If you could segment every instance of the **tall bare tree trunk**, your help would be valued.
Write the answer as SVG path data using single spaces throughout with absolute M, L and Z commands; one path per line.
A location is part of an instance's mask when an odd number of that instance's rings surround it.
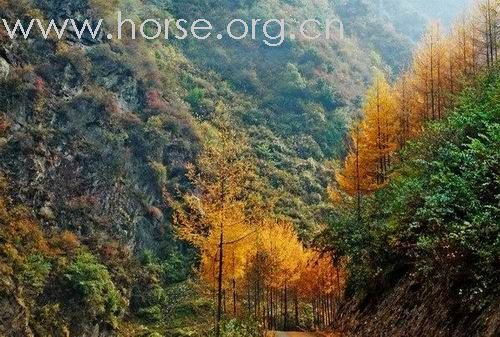
M 223 247 L 224 237 L 223 230 L 221 230 L 219 245 L 219 257 L 218 284 L 218 290 L 217 305 L 216 328 L 216 337 L 220 337 L 220 324 L 222 317 L 222 289 L 223 267 Z
M 357 210 L 357 218 L 358 224 L 361 223 L 361 185 L 360 178 L 361 180 L 360 173 L 360 163 L 359 142 L 359 132 L 360 134 L 359 123 L 356 127 L 356 182 Z
M 232 282 L 233 290 L 232 288 L 233 292 L 233 314 L 236 315 L 236 310 L 237 312 L 236 305 L 236 282 L 235 278 L 233 278 Z
M 294 301 L 295 311 L 295 327 L 298 327 L 300 322 L 299 321 L 299 315 L 298 298 L 298 292 L 296 288 L 295 291 Z
M 288 327 L 288 289 L 287 284 L 285 281 L 284 296 L 284 330 L 286 331 Z
M 270 317 L 271 325 L 270 323 L 271 329 L 273 329 L 275 328 L 274 315 L 274 311 L 273 294 L 273 288 L 270 288 Z

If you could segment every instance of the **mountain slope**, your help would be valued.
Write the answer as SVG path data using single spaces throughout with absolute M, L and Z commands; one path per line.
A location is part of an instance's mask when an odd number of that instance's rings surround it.
M 78 40 L 73 34 L 62 40 L 52 37 L 9 40 L 3 32 L 0 36 L 0 172 L 2 177 L 1 292 L 8 305 L 2 306 L 0 332 L 29 336 L 137 334 L 173 329 L 177 321 L 164 319 L 177 310 L 209 313 L 202 300 L 187 308 L 169 299 L 191 295 L 189 287 L 176 284 L 192 275 L 191 265 L 196 258 L 190 247 L 176 239 L 170 216 L 191 186 L 186 177 L 186 167 L 195 160 L 214 128 L 212 122 L 217 106 L 224 106 L 233 118 L 233 128 L 249 138 L 257 163 L 263 198 L 276 199 L 275 216 L 294 221 L 303 239 L 310 239 L 315 228 L 330 211 L 325 191 L 332 174 L 329 160 L 342 156 L 346 122 L 359 103 L 373 66 L 396 69 L 407 60 L 409 42 L 386 23 L 369 34 L 381 20 L 371 19 L 370 24 L 352 23 L 347 40 L 310 43 L 288 40 L 280 48 L 258 48 L 251 42 L 223 41 L 219 44 L 155 41 L 88 39 Z M 234 15 L 244 17 L 335 17 L 344 15 L 328 1 L 158 1 L 148 0 L 28 1 L 0 0 L 0 16 L 9 20 L 34 16 L 49 19 L 105 17 L 107 33 L 113 31 L 111 23 L 115 11 L 120 8 L 126 17 L 137 19 L 175 17 L 195 18 L 202 15 L 219 22 Z M 346 18 L 356 15 L 372 19 L 373 7 L 361 5 L 349 8 Z

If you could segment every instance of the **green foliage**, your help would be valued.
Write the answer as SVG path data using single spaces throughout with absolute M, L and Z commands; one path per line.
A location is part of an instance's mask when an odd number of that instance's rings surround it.
M 150 161 L 149 165 L 154 174 L 155 177 L 158 184 L 158 186 L 162 187 L 167 181 L 168 175 L 168 171 L 166 167 L 166 166 L 161 163 L 154 161 Z
M 117 290 L 106 267 L 98 262 L 96 258 L 91 254 L 86 252 L 80 252 L 75 259 L 66 269 L 64 273 L 64 277 L 67 283 L 68 287 L 74 291 L 76 298 L 78 298 L 89 312 L 96 317 L 100 317 L 108 319 L 112 324 L 123 308 L 121 296 Z
M 262 337 L 264 334 L 262 327 L 256 321 L 251 319 L 244 320 L 234 319 L 221 322 L 221 337 Z
M 205 94 L 203 89 L 197 87 L 190 90 L 188 96 L 186 97 L 186 101 L 191 105 L 193 109 L 198 109 L 201 107 Z
M 25 285 L 36 295 L 43 291 L 43 289 L 45 286 L 52 267 L 50 262 L 47 258 L 40 254 L 34 254 L 29 256 L 26 260 L 23 265 L 23 269 L 20 275 L 20 278 Z
M 412 160 L 402 167 L 408 174 L 395 182 L 391 188 L 394 199 L 391 211 L 394 215 L 392 221 L 398 224 L 393 238 L 401 246 L 413 246 L 411 250 L 401 250 L 415 263 L 417 270 L 426 276 L 446 277 L 454 281 L 463 298 L 480 299 L 491 296 L 499 291 L 497 282 L 500 278 L 495 262 L 500 250 L 499 230 L 500 212 L 498 205 L 500 193 L 500 176 L 498 171 L 500 140 L 500 107 L 498 96 L 500 89 L 500 79 L 498 71 L 492 71 L 474 88 L 468 90 L 462 95 L 459 105 L 447 121 L 433 125 L 422 140 L 410 146 L 406 155 Z
M 339 254 L 351 256 L 350 275 L 351 289 L 362 296 L 371 292 L 380 293 L 380 288 L 387 288 L 400 277 L 409 272 L 430 282 L 442 282 L 457 297 L 474 308 L 480 308 L 500 294 L 500 276 L 497 265 L 500 248 L 500 210 L 499 206 L 500 186 L 500 175 L 498 171 L 500 140 L 500 72 L 492 70 L 480 80 L 476 86 L 465 91 L 460 98 L 458 106 L 446 120 L 429 125 L 424 135 L 404 150 L 402 163 L 393 182 L 370 198 L 363 199 L 362 226 L 357 222 L 349 207 L 339 210 L 331 223 L 329 238 L 333 240 Z
M 141 273 L 139 276 L 139 280 L 136 284 L 132 292 L 131 304 L 132 310 L 136 313 L 138 317 L 147 322 L 159 323 L 165 319 L 171 309 L 169 299 L 168 287 L 170 283 L 165 266 L 166 262 L 160 260 L 152 251 L 147 250 L 142 253 L 140 260 L 142 267 Z
M 273 211 L 281 218 L 292 218 L 304 238 L 309 238 L 314 228 L 330 210 L 324 191 L 332 172 L 326 161 L 342 153 L 345 124 L 343 107 L 357 104 L 356 97 L 364 88 L 372 63 L 388 62 L 394 65 L 406 57 L 408 47 L 395 48 L 403 39 L 388 26 L 365 20 L 376 12 L 362 1 L 348 8 L 354 13 L 343 13 L 348 23 L 355 13 L 364 15 L 351 26 L 355 38 L 329 43 L 308 44 L 288 40 L 279 48 L 261 48 L 250 42 L 191 43 L 164 41 L 105 41 L 89 46 L 89 41 L 18 40 L 6 45 L 2 54 L 10 64 L 8 79 L 0 82 L 0 132 L 1 170 L 14 177 L 16 200 L 29 200 L 39 209 L 39 203 L 50 200 L 54 212 L 61 216 L 42 227 L 24 219 L 11 228 L 3 225 L 10 222 L 1 217 L 0 250 L 1 289 L 13 293 L 14 285 L 25 290 L 22 296 L 30 315 L 27 319 L 38 335 L 89 335 L 78 328 L 106 321 L 114 326 L 119 317 L 154 326 L 171 325 L 183 335 L 199 335 L 213 319 L 209 301 L 200 297 L 184 282 L 191 273 L 193 252 L 175 240 L 169 222 L 157 216 L 153 225 L 143 213 L 143 200 L 162 202 L 163 192 L 171 192 L 163 210 L 168 220 L 169 208 L 179 202 L 175 198 L 191 187 L 185 177 L 187 163 L 194 162 L 202 143 L 201 132 L 208 134 L 214 106 L 223 101 L 234 118 L 230 126 L 249 139 L 257 159 L 260 199 L 277 200 Z M 153 0 L 21 1 L 1 1 L 0 14 L 8 19 L 38 15 L 48 18 L 93 16 L 108 19 L 119 6 L 125 17 L 136 19 L 182 17 L 187 19 L 205 17 L 219 27 L 229 17 L 256 18 L 293 17 L 298 21 L 305 18 L 334 18 L 338 14 L 332 4 L 326 1 L 193 0 L 189 1 Z M 385 221 L 384 215 L 365 232 L 346 214 L 339 225 L 342 251 L 353 254 L 353 263 L 360 267 L 359 279 L 366 284 L 382 269 L 387 270 L 395 255 L 387 248 L 396 241 L 394 232 L 402 220 Z M 483 213 L 465 223 L 457 222 L 448 241 L 467 250 L 474 240 L 484 239 L 475 232 L 476 221 L 491 219 L 492 214 Z M 425 198 L 429 208 L 420 216 L 448 220 L 450 211 L 436 211 L 434 205 L 447 201 L 454 213 L 453 203 L 471 197 L 465 184 L 454 194 L 446 190 L 439 199 Z M 140 262 L 112 245 L 102 245 L 112 238 L 152 249 Z M 250 322 L 228 321 L 223 325 L 226 336 L 255 336 L 260 329 Z M 416 240 L 422 256 L 432 255 L 443 246 L 433 232 Z M 492 160 L 489 141 L 482 138 L 471 144 L 469 155 Z M 50 228 L 75 230 L 82 242 L 70 236 L 71 247 L 48 234 Z M 411 202 L 421 201 L 423 192 L 422 184 L 400 188 L 413 193 Z M 433 259 L 423 258 L 416 264 L 422 272 L 434 269 Z M 37 209 L 18 207 L 12 214 L 39 214 Z M 384 58 L 368 57 L 365 44 L 375 48 Z M 437 179 L 451 180 L 446 189 L 453 189 L 454 176 L 443 172 Z M 79 200 L 85 207 L 64 208 L 67 200 Z M 205 322 L 201 328 L 184 328 L 193 324 L 193 317 Z M 409 202 L 403 192 L 398 198 L 403 210 Z M 485 249 L 473 254 L 492 258 L 492 251 Z M 466 178 L 480 182 L 483 176 Z M 8 212 L 0 206 L 0 216 Z M 411 240 L 406 235 L 398 240 Z
M 164 316 L 162 307 L 158 305 L 154 305 L 143 308 L 140 308 L 137 313 L 138 317 L 139 317 L 147 322 L 154 323 L 160 322 L 163 318 Z

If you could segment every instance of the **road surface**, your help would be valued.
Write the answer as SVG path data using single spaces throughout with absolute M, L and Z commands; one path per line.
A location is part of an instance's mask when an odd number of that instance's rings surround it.
M 275 335 L 277 337 L 321 337 L 319 334 L 302 332 L 276 332 Z

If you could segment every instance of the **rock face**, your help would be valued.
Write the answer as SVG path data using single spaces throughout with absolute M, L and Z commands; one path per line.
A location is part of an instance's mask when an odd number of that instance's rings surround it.
M 0 336 L 13 337 L 17 336 L 30 337 L 34 336 L 30 328 L 29 329 L 28 313 L 26 308 L 22 301 L 10 293 L 5 293 L 0 292 L 0 314 Z
M 99 40 L 90 43 L 86 40 L 80 41 L 70 37 L 67 41 L 21 40 L 0 46 L 0 88 L 0 177 L 5 176 L 9 182 L 9 201 L 26 206 L 44 232 L 69 232 L 88 249 L 107 262 L 112 259 L 97 254 L 116 250 L 123 253 L 123 261 L 127 261 L 129 255 L 140 254 L 143 250 L 172 252 L 180 249 L 171 228 L 170 205 L 165 202 L 165 196 L 186 183 L 184 166 L 195 158 L 198 139 L 192 117 L 182 98 L 180 84 L 171 81 L 173 98 L 166 99 L 159 94 L 155 105 L 148 101 L 148 91 L 169 92 L 163 88 L 157 89 L 158 83 L 155 77 L 146 72 L 140 74 L 134 62 L 145 62 L 151 65 L 153 72 L 159 73 L 151 60 L 137 56 L 133 58 L 118 45 L 110 46 Z M 0 265 L 0 336 L 33 336 L 33 332 L 40 335 L 33 323 L 37 316 L 32 307 L 41 305 L 27 300 L 27 295 L 21 291 L 19 297 L 14 286 L 3 292 L 3 274 Z M 87 1 L 70 0 L 66 1 L 44 1 L 22 2 L 22 11 L 35 4 L 46 17 L 90 17 Z M 67 323 L 68 335 L 94 337 L 106 337 L 116 334 L 109 325 L 91 319 L 82 312 L 81 321 L 73 320 Z M 173 168 L 168 177 L 160 183 L 149 165 L 149 161 Z M 22 16 L 13 8 L 6 11 L 0 5 L 0 16 Z M 129 297 L 127 280 L 115 280 L 118 289 L 124 283 L 123 297 Z M 69 295 L 66 301 L 76 306 Z M 49 295 L 53 289 L 44 289 Z M 48 299 L 40 297 L 40 303 Z
M 499 335 L 500 329 L 500 302 L 478 311 L 475 316 L 459 312 L 460 305 L 458 298 L 456 303 L 443 286 L 437 285 L 433 287 L 425 287 L 414 281 L 408 279 L 403 281 L 390 292 L 385 294 L 383 298 L 377 303 L 360 310 L 358 303 L 349 303 L 339 310 L 339 316 L 337 320 L 337 328 L 344 333 L 343 336 L 350 337 L 382 336 L 399 337 L 418 337 L 422 336 L 431 337 L 451 336 L 456 337 L 495 337 Z
M 15 186 L 16 200 L 35 209 L 37 218 L 48 226 L 70 230 L 82 238 L 97 236 L 102 240 L 114 239 L 136 252 L 146 248 L 155 250 L 160 236 L 171 226 L 169 218 L 162 215 L 169 213 L 162 190 L 147 163 L 152 159 L 169 167 L 178 167 L 176 175 L 171 177 L 178 183 L 184 179 L 183 165 L 192 160 L 193 152 L 180 147 L 178 139 L 193 138 L 171 132 L 164 135 L 165 142 L 159 146 L 147 139 L 154 130 L 146 129 L 149 116 L 166 112 L 149 108 L 145 80 L 136 75 L 122 52 L 117 52 L 104 45 L 87 46 L 83 42 L 67 41 L 60 53 L 48 41 L 37 41 L 37 53 L 32 53 L 34 41 L 23 41 L 3 47 L 5 53 L 19 58 L 19 63 L 27 66 L 12 66 L 0 55 L 0 169 Z M 194 135 L 188 117 L 168 116 L 170 124 L 183 132 Z M 4 119 L 10 121 L 11 128 L 1 128 Z M 73 8 L 68 5 L 64 12 L 67 16 Z M 173 240 L 172 237 L 163 236 L 161 240 Z M 78 11 L 84 10 L 74 0 Z M 167 148 L 172 143 L 172 152 Z
M 6 80 L 10 72 L 10 66 L 9 64 L 4 58 L 0 57 L 0 80 Z

